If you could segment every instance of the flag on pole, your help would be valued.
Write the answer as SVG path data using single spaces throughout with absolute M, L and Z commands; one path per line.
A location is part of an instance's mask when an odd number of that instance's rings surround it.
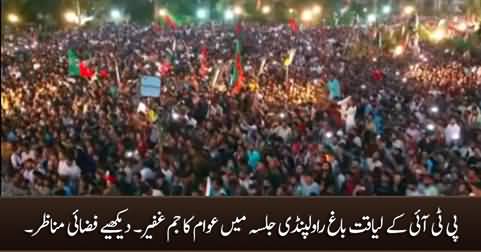
M 293 33 L 297 33 L 299 30 L 299 28 L 298 24 L 294 18 L 290 18 L 292 19 L 289 19 L 288 24 L 290 28 Z
M 234 28 L 234 31 L 237 37 L 239 37 L 241 35 L 242 29 L 242 24 L 239 20 L 239 22 L 237 22 Z
M 200 57 L 199 55 L 200 65 L 199 74 L 201 77 L 205 77 L 208 73 L 208 49 L 205 47 L 204 46 L 201 50 Z
M 80 73 L 79 60 L 76 54 L 73 49 L 69 49 L 67 54 L 68 60 L 68 75 L 72 77 L 80 76 Z
M 163 20 L 164 24 L 172 30 L 176 30 L 177 26 L 176 22 L 168 15 L 166 15 Z
M 241 57 L 241 48 L 240 41 L 236 39 L 235 44 L 235 62 L 232 68 L 232 73 L 230 82 L 231 86 L 234 85 L 232 92 L 236 96 L 241 90 L 243 86 L 244 78 L 244 74 Z
M 333 80 L 331 80 L 327 83 L 329 92 L 329 98 L 332 100 L 342 98 L 341 89 L 339 80 L 335 79 Z
M 87 79 L 91 79 L 95 74 L 95 71 L 94 71 L 88 67 L 86 62 L 82 61 L 79 65 L 80 76 Z
M 284 64 L 286 67 L 290 66 L 293 62 L 296 52 L 296 49 L 291 49 L 289 52 L 289 54 L 287 58 L 285 59 Z

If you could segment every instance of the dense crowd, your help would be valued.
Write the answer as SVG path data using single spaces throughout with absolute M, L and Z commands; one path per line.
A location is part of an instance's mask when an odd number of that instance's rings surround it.
M 407 53 L 401 57 L 375 51 L 361 57 L 352 57 L 351 50 L 357 39 L 367 37 L 360 29 L 320 27 L 294 32 L 286 25 L 272 26 L 249 24 L 234 28 L 227 25 L 209 25 L 172 29 L 122 24 L 55 32 L 41 37 L 34 28 L 27 32 L 6 34 L 1 56 L 2 141 L 2 195 L 66 196 L 109 195 L 169 196 L 173 195 L 216 196 L 270 195 L 289 196 L 349 195 L 405 195 L 410 196 L 479 195 L 481 172 L 481 58 L 465 58 L 430 48 L 434 45 L 422 44 L 423 60 L 418 55 Z M 229 83 L 235 50 L 233 45 L 236 38 L 242 46 L 244 84 L 240 93 L 232 95 Z M 98 74 L 90 79 L 69 76 L 67 54 L 70 48 Z M 139 78 L 144 75 L 162 75 L 162 91 L 159 98 L 146 98 L 139 95 Z M 340 84 L 342 97 L 331 98 L 326 84 L 334 79 Z M 297 50 L 287 75 L 284 61 L 291 49 Z

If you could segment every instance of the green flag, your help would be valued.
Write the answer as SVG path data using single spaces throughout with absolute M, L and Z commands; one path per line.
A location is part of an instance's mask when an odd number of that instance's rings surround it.
M 79 60 L 75 52 L 71 49 L 70 50 L 69 48 L 67 58 L 68 56 L 68 74 L 73 77 L 80 76 L 80 73 Z

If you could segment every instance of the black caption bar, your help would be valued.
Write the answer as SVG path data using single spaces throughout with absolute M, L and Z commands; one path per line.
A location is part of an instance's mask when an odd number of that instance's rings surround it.
M 477 198 L 271 198 L 64 198 L 18 198 L 14 199 L 4 198 L 0 200 L 0 249 L 17 250 L 190 250 L 377 250 L 474 250 L 481 249 L 478 229 L 481 225 L 481 200 Z

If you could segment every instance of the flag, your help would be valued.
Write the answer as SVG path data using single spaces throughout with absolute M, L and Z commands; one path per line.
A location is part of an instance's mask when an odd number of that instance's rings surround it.
M 384 75 L 383 71 L 379 69 L 376 69 L 372 71 L 372 78 L 376 81 L 382 81 L 384 79 Z
M 95 72 L 87 66 L 86 62 L 82 62 L 79 64 L 80 76 L 87 79 L 91 79 L 94 76 Z
M 326 84 L 328 84 L 329 94 L 330 99 L 333 100 L 337 98 L 341 98 L 341 91 L 340 82 L 336 79 L 332 80 L 331 80 Z
M 291 49 L 289 52 L 289 54 L 287 58 L 285 59 L 284 64 L 286 67 L 290 66 L 293 62 L 296 52 L 296 49 Z
M 79 60 L 76 54 L 73 49 L 70 49 L 69 48 L 67 58 L 68 56 L 68 75 L 73 77 L 80 76 Z
M 158 63 L 158 70 L 159 72 L 161 77 L 170 74 L 173 68 L 173 67 L 169 59 L 167 59 L 162 62 L 164 63 Z
M 106 69 L 102 69 L 101 71 L 100 69 L 99 76 L 100 78 L 104 79 L 109 78 L 109 73 Z
M 201 77 L 205 77 L 208 73 L 208 49 L 205 47 L 204 46 L 201 50 L 200 57 L 199 56 L 200 61 L 200 65 L 199 74 Z
M 234 86 L 232 91 L 234 95 L 238 94 L 241 90 L 243 86 L 244 76 L 243 68 L 242 64 L 241 55 L 241 48 L 240 41 L 236 39 L 235 43 L 236 47 L 235 52 L 235 62 L 232 68 L 232 72 L 230 84 Z
M 166 15 L 163 20 L 165 25 L 169 27 L 172 30 L 176 30 L 177 26 L 176 22 L 170 17 L 171 16 Z
M 290 28 L 293 33 L 297 33 L 299 31 L 299 27 L 295 19 L 294 18 L 290 18 L 292 19 L 289 19 L 288 24 Z

